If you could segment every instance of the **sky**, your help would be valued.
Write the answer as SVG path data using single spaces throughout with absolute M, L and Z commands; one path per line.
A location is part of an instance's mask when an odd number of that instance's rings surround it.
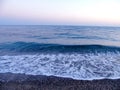
M 99 25 L 120 26 L 120 0 L 0 0 L 0 25 Z

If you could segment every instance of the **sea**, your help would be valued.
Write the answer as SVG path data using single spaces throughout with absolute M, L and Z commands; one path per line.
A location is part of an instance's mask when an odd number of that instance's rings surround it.
M 100 26 L 75 26 L 53 25 L 17 25 L 13 26 L 7 25 L 1 25 L 0 28 L 0 73 L 17 73 L 31 75 L 42 75 L 51 76 L 64 77 L 82 80 L 104 79 L 115 79 L 120 78 L 120 27 Z

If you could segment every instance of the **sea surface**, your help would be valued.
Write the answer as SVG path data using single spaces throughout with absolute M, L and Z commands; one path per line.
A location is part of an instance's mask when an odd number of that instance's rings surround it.
M 20 73 L 36 75 L 41 75 L 65 77 L 82 80 L 102 79 L 105 78 L 113 79 L 120 78 L 120 27 L 116 27 L 88 26 L 55 26 L 45 25 L 41 26 L 37 25 L 29 25 L 25 26 L 0 26 L 0 73 L 5 73 L 9 72 L 14 73 Z

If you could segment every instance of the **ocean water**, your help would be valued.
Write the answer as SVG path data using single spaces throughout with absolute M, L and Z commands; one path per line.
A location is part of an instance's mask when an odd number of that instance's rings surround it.
M 13 73 L 22 73 L 36 75 L 44 75 L 51 76 L 49 75 L 79 79 L 88 80 L 97 79 L 108 78 L 113 79 L 120 78 L 120 27 L 116 27 L 84 26 L 39 26 L 35 25 L 37 26 L 0 26 L 0 73 L 12 72 Z

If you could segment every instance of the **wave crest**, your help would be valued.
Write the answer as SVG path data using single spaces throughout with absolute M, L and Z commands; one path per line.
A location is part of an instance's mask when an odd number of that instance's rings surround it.
M 65 52 L 69 53 L 74 52 L 85 53 L 90 52 L 88 53 L 103 52 L 115 52 L 120 51 L 120 47 L 105 46 L 103 45 L 66 45 L 50 44 L 45 44 L 33 43 L 19 42 L 15 42 L 17 43 L 12 43 L 0 44 L 0 50 L 2 51 L 6 51 L 21 52 L 28 52 L 26 53 L 30 52 L 34 52 L 39 53 L 37 52 L 42 53 L 40 52 L 45 53 L 55 53 L 60 52 L 64 53 Z

